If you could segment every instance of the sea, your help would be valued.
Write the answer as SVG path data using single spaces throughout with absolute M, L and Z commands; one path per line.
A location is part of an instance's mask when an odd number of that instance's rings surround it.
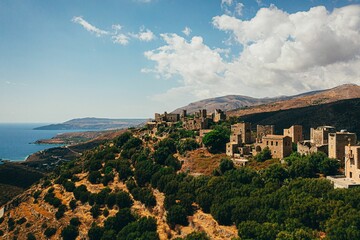
M 34 130 L 34 128 L 50 124 L 48 123 L 9 123 L 0 123 L 0 159 L 4 160 L 17 161 L 24 161 L 30 155 L 36 152 L 61 145 L 47 144 L 36 144 L 34 143 L 36 140 L 52 138 L 58 134 L 68 132 L 73 132 L 84 131 L 82 130 Z

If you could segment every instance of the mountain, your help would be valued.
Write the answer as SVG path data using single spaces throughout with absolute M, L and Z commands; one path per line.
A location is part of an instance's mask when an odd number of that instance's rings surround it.
M 337 87 L 326 90 L 315 92 L 310 92 L 310 94 L 303 94 L 291 97 L 291 98 L 251 107 L 247 108 L 231 110 L 227 112 L 227 116 L 241 116 L 259 113 L 278 111 L 282 110 L 298 108 L 323 104 L 335 102 L 341 100 L 349 99 L 360 98 L 360 86 L 353 84 L 345 84 Z
M 291 125 L 298 124 L 303 126 L 305 138 L 309 140 L 309 129 L 312 127 L 327 125 L 335 126 L 338 130 L 345 129 L 351 132 L 355 132 L 360 137 L 360 98 L 355 99 L 341 100 L 340 101 L 312 106 L 268 112 L 257 113 L 241 116 L 240 119 L 247 122 L 251 122 L 254 127 L 258 124 L 263 125 L 275 125 L 275 132 L 282 135 L 282 130 L 291 126 Z
M 216 109 L 221 109 L 224 111 L 228 111 L 236 109 L 247 108 L 253 106 L 261 105 L 269 103 L 287 100 L 298 97 L 303 96 L 313 95 L 323 91 L 313 91 L 293 96 L 282 96 L 271 98 L 255 98 L 247 96 L 239 95 L 230 95 L 219 97 L 206 99 L 199 101 L 191 103 L 187 106 L 181 107 L 173 111 L 173 113 L 181 113 L 184 109 L 190 114 L 202 109 L 207 109 L 208 112 L 212 112 Z
M 146 122 L 146 119 L 117 119 L 97 118 L 81 118 L 77 119 L 73 119 L 59 124 L 53 124 L 39 127 L 34 130 L 97 130 L 114 129 L 118 129 L 138 126 Z
M 355 84 L 345 84 L 331 89 L 306 92 L 301 94 L 290 96 L 282 96 L 271 98 L 255 98 L 247 96 L 237 95 L 231 95 L 207 99 L 191 103 L 187 106 L 181 107 L 173 111 L 173 113 L 180 113 L 184 110 L 191 114 L 201 109 L 207 109 L 208 112 L 212 112 L 216 109 L 221 109 L 227 112 L 227 115 L 232 116 L 239 116 L 262 112 L 277 111 L 283 109 L 295 108 L 321 104 L 333 102 L 344 99 L 360 98 L 360 87 Z

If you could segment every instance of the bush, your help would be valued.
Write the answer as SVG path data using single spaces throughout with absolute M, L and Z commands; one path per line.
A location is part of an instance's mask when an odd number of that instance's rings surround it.
M 272 158 L 271 152 L 269 148 L 267 147 L 265 147 L 262 151 L 255 156 L 255 160 L 258 162 L 263 162 Z
M 44 235 L 48 238 L 52 237 L 51 236 L 55 235 L 55 234 L 57 230 L 56 228 L 52 228 L 50 227 L 45 230 Z
M 129 208 L 133 205 L 133 201 L 128 193 L 123 191 L 118 191 L 120 192 L 116 193 L 116 205 L 120 208 Z
M 94 171 L 90 172 L 90 173 L 88 177 L 89 182 L 93 184 L 96 184 L 100 183 L 101 179 L 101 173 L 98 171 Z
M 28 233 L 27 236 L 27 240 L 36 240 L 36 238 L 34 234 L 32 233 Z
M 178 150 L 180 154 L 184 154 L 188 151 L 191 151 L 196 149 L 199 148 L 199 144 L 193 139 L 184 139 L 186 140 L 181 140 L 177 145 L 177 150 Z
M 220 129 L 216 129 L 206 134 L 203 138 L 203 143 L 208 149 L 211 153 L 218 153 L 225 152 L 226 148 L 226 144 L 229 140 L 230 134 L 229 130 L 224 128 L 218 128 Z
M 100 214 L 101 213 L 100 208 L 98 204 L 95 204 L 90 210 L 91 213 L 94 219 L 96 219 Z
M 70 220 L 70 224 L 76 227 L 78 227 L 81 223 L 79 219 L 80 218 L 75 217 Z
M 76 227 L 72 225 L 69 225 L 62 230 L 61 235 L 63 238 L 63 240 L 75 240 L 79 234 L 79 232 L 77 228 L 78 227 Z
M 174 228 L 176 224 L 179 224 L 184 226 L 188 225 L 186 210 L 181 206 L 179 205 L 174 205 L 168 210 L 167 217 L 167 221 L 171 228 Z
M 73 192 L 75 188 L 76 188 L 74 183 L 72 181 L 68 181 L 68 180 L 64 182 L 63 185 L 66 191 L 69 192 Z
M 99 227 L 99 226 L 94 225 L 89 229 L 88 234 L 89 240 L 98 240 L 102 238 L 104 232 L 104 228 L 103 227 Z
M 72 200 L 69 202 L 69 206 L 72 211 L 74 211 L 76 209 L 77 205 L 76 201 L 77 202 L 76 200 Z

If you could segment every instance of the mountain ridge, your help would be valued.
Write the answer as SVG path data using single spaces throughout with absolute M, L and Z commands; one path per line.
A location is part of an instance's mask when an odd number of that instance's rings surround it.
M 33 129 L 38 130 L 97 130 L 118 129 L 138 126 L 145 123 L 146 119 L 117 119 L 103 118 L 87 117 L 85 118 L 78 118 L 72 119 L 62 123 L 48 125 L 35 128 Z
M 245 109 L 256 109 L 257 106 L 267 106 L 264 108 L 262 108 L 260 112 L 264 110 L 269 107 L 269 104 L 275 103 L 279 104 L 285 101 L 291 101 L 292 99 L 307 98 L 312 98 L 310 97 L 316 98 L 320 95 L 325 94 L 334 90 L 347 91 L 350 89 L 355 87 L 358 91 L 354 94 L 350 94 L 351 96 L 340 98 L 342 97 L 337 96 L 334 100 L 335 101 L 344 99 L 348 99 L 360 97 L 360 87 L 355 84 L 344 84 L 333 88 L 321 90 L 317 90 L 311 91 L 289 96 L 280 96 L 271 98 L 267 97 L 263 98 L 256 98 L 248 96 L 240 95 L 229 95 L 201 100 L 196 102 L 193 102 L 185 106 L 175 109 L 172 113 L 181 113 L 182 110 L 187 110 L 188 113 L 193 113 L 201 109 L 207 109 L 208 112 L 212 112 L 216 109 L 220 109 L 227 112 L 231 116 L 237 116 L 237 113 Z M 248 110 L 243 115 L 254 113 Z M 326 101 L 323 103 L 332 102 L 334 101 Z M 298 107 L 303 107 L 306 105 L 302 105 Z

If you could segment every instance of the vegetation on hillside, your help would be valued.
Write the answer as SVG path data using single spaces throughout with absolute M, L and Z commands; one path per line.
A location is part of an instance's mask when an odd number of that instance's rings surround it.
M 194 141 L 195 134 L 176 127 L 163 128 L 162 135 L 155 139 L 135 131 L 127 132 L 112 140 L 98 146 L 90 151 L 86 151 L 80 159 L 64 164 L 42 181 L 32 193 L 31 197 L 34 203 L 44 201 L 47 207 L 52 209 L 57 222 L 44 226 L 41 233 L 24 230 L 27 234 L 32 234 L 38 239 L 55 235 L 64 239 L 74 239 L 84 233 L 85 222 L 90 218 L 92 223 L 90 228 L 86 228 L 86 237 L 90 239 L 160 239 L 158 223 L 150 214 L 142 216 L 133 211 L 135 203 L 140 202 L 149 213 L 154 213 L 159 202 L 154 193 L 159 192 L 164 195 L 163 206 L 166 212 L 166 222 L 171 229 L 168 236 L 185 226 L 194 224 L 189 217 L 200 211 L 210 214 L 220 225 L 235 225 L 238 230 L 238 236 L 242 239 L 318 239 L 326 234 L 326 239 L 360 239 L 360 189 L 339 190 L 333 188 L 329 181 L 322 178 L 323 175 L 336 174 L 339 167 L 338 162 L 321 153 L 317 153 L 309 156 L 301 156 L 295 153 L 285 159 L 284 164 L 277 162 L 259 170 L 248 167 L 235 168 L 233 162 L 227 158 L 222 159 L 217 170 L 212 175 L 194 176 L 180 171 L 181 163 L 177 157 L 198 148 Z M 204 138 L 209 140 L 206 145 L 213 152 L 224 152 L 222 138 L 229 137 L 229 124 L 221 124 L 214 127 L 215 136 L 209 133 Z M 0 220 L 0 231 L 15 237 L 21 234 L 17 229 L 27 221 L 7 216 Z M 184 239 L 210 239 L 203 233 L 191 233 Z M 261 164 L 270 157 L 265 150 L 256 160 Z M 78 210 L 84 211 L 84 206 L 90 214 L 83 218 L 79 215 Z

